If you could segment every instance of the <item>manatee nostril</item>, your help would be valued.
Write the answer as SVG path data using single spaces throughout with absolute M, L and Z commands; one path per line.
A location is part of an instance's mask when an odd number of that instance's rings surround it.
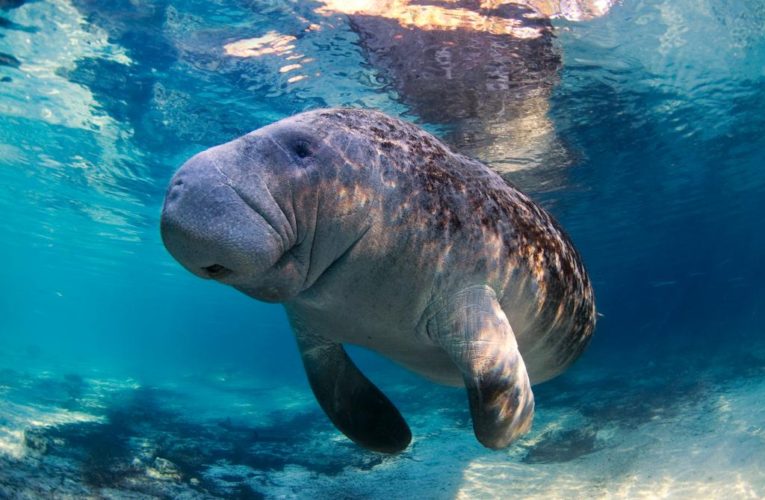
M 184 183 L 182 179 L 176 179 L 171 185 L 169 190 L 167 194 L 167 199 L 170 201 L 175 201 L 183 190 Z
M 226 276 L 232 272 L 231 270 L 221 265 L 217 264 L 212 265 L 201 268 L 209 277 L 214 278 L 220 278 Z

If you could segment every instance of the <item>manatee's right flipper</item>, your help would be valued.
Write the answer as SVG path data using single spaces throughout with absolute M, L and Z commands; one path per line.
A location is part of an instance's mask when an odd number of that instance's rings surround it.
M 435 305 L 436 309 L 428 324 L 428 335 L 441 345 L 462 373 L 468 396 L 475 435 L 484 446 L 494 449 L 504 448 L 530 428 L 534 411 L 534 399 L 525 365 L 520 353 L 515 337 L 507 318 L 500 306 L 493 290 L 485 286 L 475 286 L 463 290 Z
M 331 342 L 312 334 L 291 318 L 309 383 L 319 404 L 336 427 L 350 439 L 361 446 L 370 450 L 385 453 L 396 453 L 404 450 L 411 441 L 411 432 L 403 417 L 387 397 L 360 372 L 339 343 Z

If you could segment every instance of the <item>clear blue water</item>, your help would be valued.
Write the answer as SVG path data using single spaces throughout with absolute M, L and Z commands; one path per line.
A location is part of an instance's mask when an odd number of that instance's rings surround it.
M 564 155 L 535 152 L 522 170 L 506 173 L 557 217 L 580 249 L 593 281 L 601 317 L 590 349 L 568 374 L 538 388 L 536 430 L 501 461 L 473 443 L 462 394 L 430 385 L 367 352 L 352 353 L 411 418 L 417 445 L 400 457 L 383 460 L 355 449 L 328 426 L 311 399 L 291 333 L 281 307 L 257 303 L 232 290 L 194 278 L 170 258 L 159 239 L 158 220 L 166 184 L 178 165 L 193 154 L 296 112 L 326 106 L 370 107 L 412 120 L 449 140 L 450 123 L 427 122 L 387 69 L 373 63 L 360 40 L 359 27 L 342 14 L 319 16 L 316 4 L 281 1 L 54 1 L 0 4 L 0 296 L 0 406 L 0 494 L 41 494 L 39 477 L 25 481 L 12 474 L 59 452 L 35 450 L 32 428 L 67 432 L 67 417 L 40 426 L 46 415 L 92 415 L 111 418 L 128 395 L 160 390 L 155 409 L 251 426 L 272 449 L 208 457 L 190 473 L 143 475 L 140 488 L 122 476 L 89 446 L 91 462 L 106 463 L 107 474 L 49 470 L 71 479 L 82 494 L 106 487 L 161 497 L 190 491 L 203 496 L 250 494 L 295 497 L 339 492 L 348 497 L 382 494 L 371 485 L 387 484 L 387 494 L 415 491 L 418 462 L 454 454 L 454 463 L 437 460 L 427 469 L 431 483 L 447 485 L 422 495 L 443 498 L 465 495 L 490 497 L 507 490 L 542 495 L 545 484 L 562 496 L 667 492 L 681 497 L 717 493 L 765 496 L 765 478 L 751 464 L 765 461 L 765 432 L 757 392 L 765 372 L 765 260 L 765 167 L 765 3 L 758 0 L 624 0 L 601 18 L 579 22 L 556 19 L 554 45 L 563 62 L 548 75 L 553 84 L 536 119 L 551 130 Z M 272 33 L 295 35 L 290 53 L 245 57 L 226 55 L 225 44 Z M 691 435 L 723 465 L 695 462 L 693 449 L 655 437 L 664 421 L 667 434 Z M 602 463 L 621 463 L 617 472 L 587 475 Z M 437 414 L 455 428 L 454 435 L 430 425 Z M 145 470 L 168 471 L 156 452 Z M 104 443 L 109 457 L 128 446 Z M 323 436 L 323 445 L 305 441 L 304 433 Z M 303 67 L 285 71 L 292 55 Z M 146 440 L 162 441 L 160 426 Z M 448 447 L 458 438 L 463 456 Z M 649 470 L 649 463 L 664 463 L 667 469 Z M 232 480 L 245 466 L 253 473 Z M 566 483 L 549 478 L 580 477 Z M 67 457 L 75 465 L 89 460 Z

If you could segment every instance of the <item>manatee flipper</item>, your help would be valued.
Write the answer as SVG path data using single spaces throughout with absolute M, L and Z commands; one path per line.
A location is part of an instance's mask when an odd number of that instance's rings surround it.
M 336 427 L 350 439 L 361 446 L 370 450 L 385 453 L 396 453 L 405 449 L 411 441 L 411 432 L 406 422 L 391 401 L 371 382 L 361 373 L 347 354 L 341 344 L 324 339 L 309 332 L 291 317 L 309 383 L 319 404 Z
M 428 335 L 443 347 L 462 373 L 468 395 L 475 436 L 485 446 L 492 449 L 504 448 L 530 428 L 534 411 L 534 399 L 528 375 L 509 321 L 500 306 L 493 290 L 485 286 L 475 286 L 463 290 L 441 302 L 428 324 Z

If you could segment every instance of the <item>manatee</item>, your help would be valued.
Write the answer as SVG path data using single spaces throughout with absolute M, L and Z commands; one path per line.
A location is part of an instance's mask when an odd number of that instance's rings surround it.
M 194 275 L 226 284 L 260 301 L 283 303 L 295 336 L 309 382 L 318 402 L 335 426 L 354 442 L 370 450 L 394 454 L 408 447 L 412 434 L 400 413 L 383 393 L 364 376 L 345 352 L 343 343 L 366 347 L 437 383 L 466 387 L 475 436 L 486 448 L 502 449 L 530 428 L 535 407 L 531 385 L 559 375 L 581 354 L 592 334 L 596 319 L 592 287 L 579 255 L 562 228 L 546 211 L 479 161 L 454 153 L 430 134 L 409 123 L 370 110 L 328 109 L 300 113 L 198 154 L 185 163 L 170 181 L 161 217 L 161 237 L 170 254 Z

